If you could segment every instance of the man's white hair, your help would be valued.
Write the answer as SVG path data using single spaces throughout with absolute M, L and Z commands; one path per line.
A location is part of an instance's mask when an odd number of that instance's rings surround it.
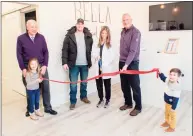
M 37 22 L 35 20 L 31 19 L 27 21 L 26 24 L 27 27 L 31 25 L 32 24 L 38 25 L 37 24 Z
M 131 18 L 130 14 L 126 13 L 124 13 L 122 17 L 127 16 L 130 18 Z

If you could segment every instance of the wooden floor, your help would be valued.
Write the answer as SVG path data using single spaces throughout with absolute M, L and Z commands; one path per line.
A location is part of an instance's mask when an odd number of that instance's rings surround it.
M 143 105 L 143 109 L 142 113 L 135 117 L 129 116 L 129 110 L 125 111 L 119 111 L 119 106 L 123 105 L 123 99 L 119 84 L 113 86 L 111 104 L 108 109 L 100 108 L 96 108 L 96 103 L 98 102 L 98 98 L 97 93 L 92 94 L 89 98 L 93 104 L 88 105 L 81 103 L 83 102 L 78 101 L 76 110 L 69 111 L 69 104 L 65 104 L 62 106 L 56 109 L 60 113 L 56 116 L 52 116 L 47 114 L 42 118 L 38 121 L 33 121 L 28 118 L 24 117 L 25 109 L 25 98 L 21 96 L 20 100 L 13 100 L 13 102 L 4 102 L 2 108 L 3 112 L 2 119 L 3 119 L 2 126 L 4 136 L 184 136 L 192 136 L 192 92 L 182 92 L 181 104 L 177 111 L 177 127 L 176 132 L 172 133 L 164 133 L 164 129 L 160 127 L 160 125 L 164 119 L 164 110 L 160 108 L 157 108 L 151 105 Z M 14 94 L 17 95 L 17 99 L 19 94 Z

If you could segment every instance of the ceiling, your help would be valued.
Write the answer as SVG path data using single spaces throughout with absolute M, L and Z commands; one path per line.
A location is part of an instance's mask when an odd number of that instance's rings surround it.
M 2 15 L 7 14 L 7 13 L 15 11 L 26 7 L 30 5 L 30 4 L 15 2 L 2 2 Z

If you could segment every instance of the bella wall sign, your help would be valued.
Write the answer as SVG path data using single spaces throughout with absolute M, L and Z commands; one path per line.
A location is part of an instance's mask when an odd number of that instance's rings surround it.
M 92 32 L 98 39 L 98 37 L 101 27 L 102 26 L 106 25 L 111 24 L 111 20 L 110 11 L 108 6 L 104 6 L 104 4 L 100 4 L 95 2 L 94 3 L 90 2 L 74 2 L 75 18 L 76 21 L 79 18 L 81 18 L 85 20 L 85 22 L 92 25 L 92 28 L 89 28 Z

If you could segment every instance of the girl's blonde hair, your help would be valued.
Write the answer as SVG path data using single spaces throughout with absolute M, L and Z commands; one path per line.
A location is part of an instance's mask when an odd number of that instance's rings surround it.
M 108 26 L 103 26 L 101 29 L 99 39 L 98 47 L 100 47 L 102 43 L 102 39 L 103 41 L 102 36 L 102 32 L 105 31 L 107 32 L 107 36 L 106 43 L 107 48 L 109 48 L 111 45 L 111 37 L 110 30 Z
M 31 75 L 31 70 L 32 70 L 30 66 L 31 62 L 34 61 L 37 63 L 37 69 L 36 70 L 39 75 L 39 78 L 41 76 L 40 73 L 40 66 L 37 58 L 32 58 L 29 60 L 27 72 L 29 72 Z

